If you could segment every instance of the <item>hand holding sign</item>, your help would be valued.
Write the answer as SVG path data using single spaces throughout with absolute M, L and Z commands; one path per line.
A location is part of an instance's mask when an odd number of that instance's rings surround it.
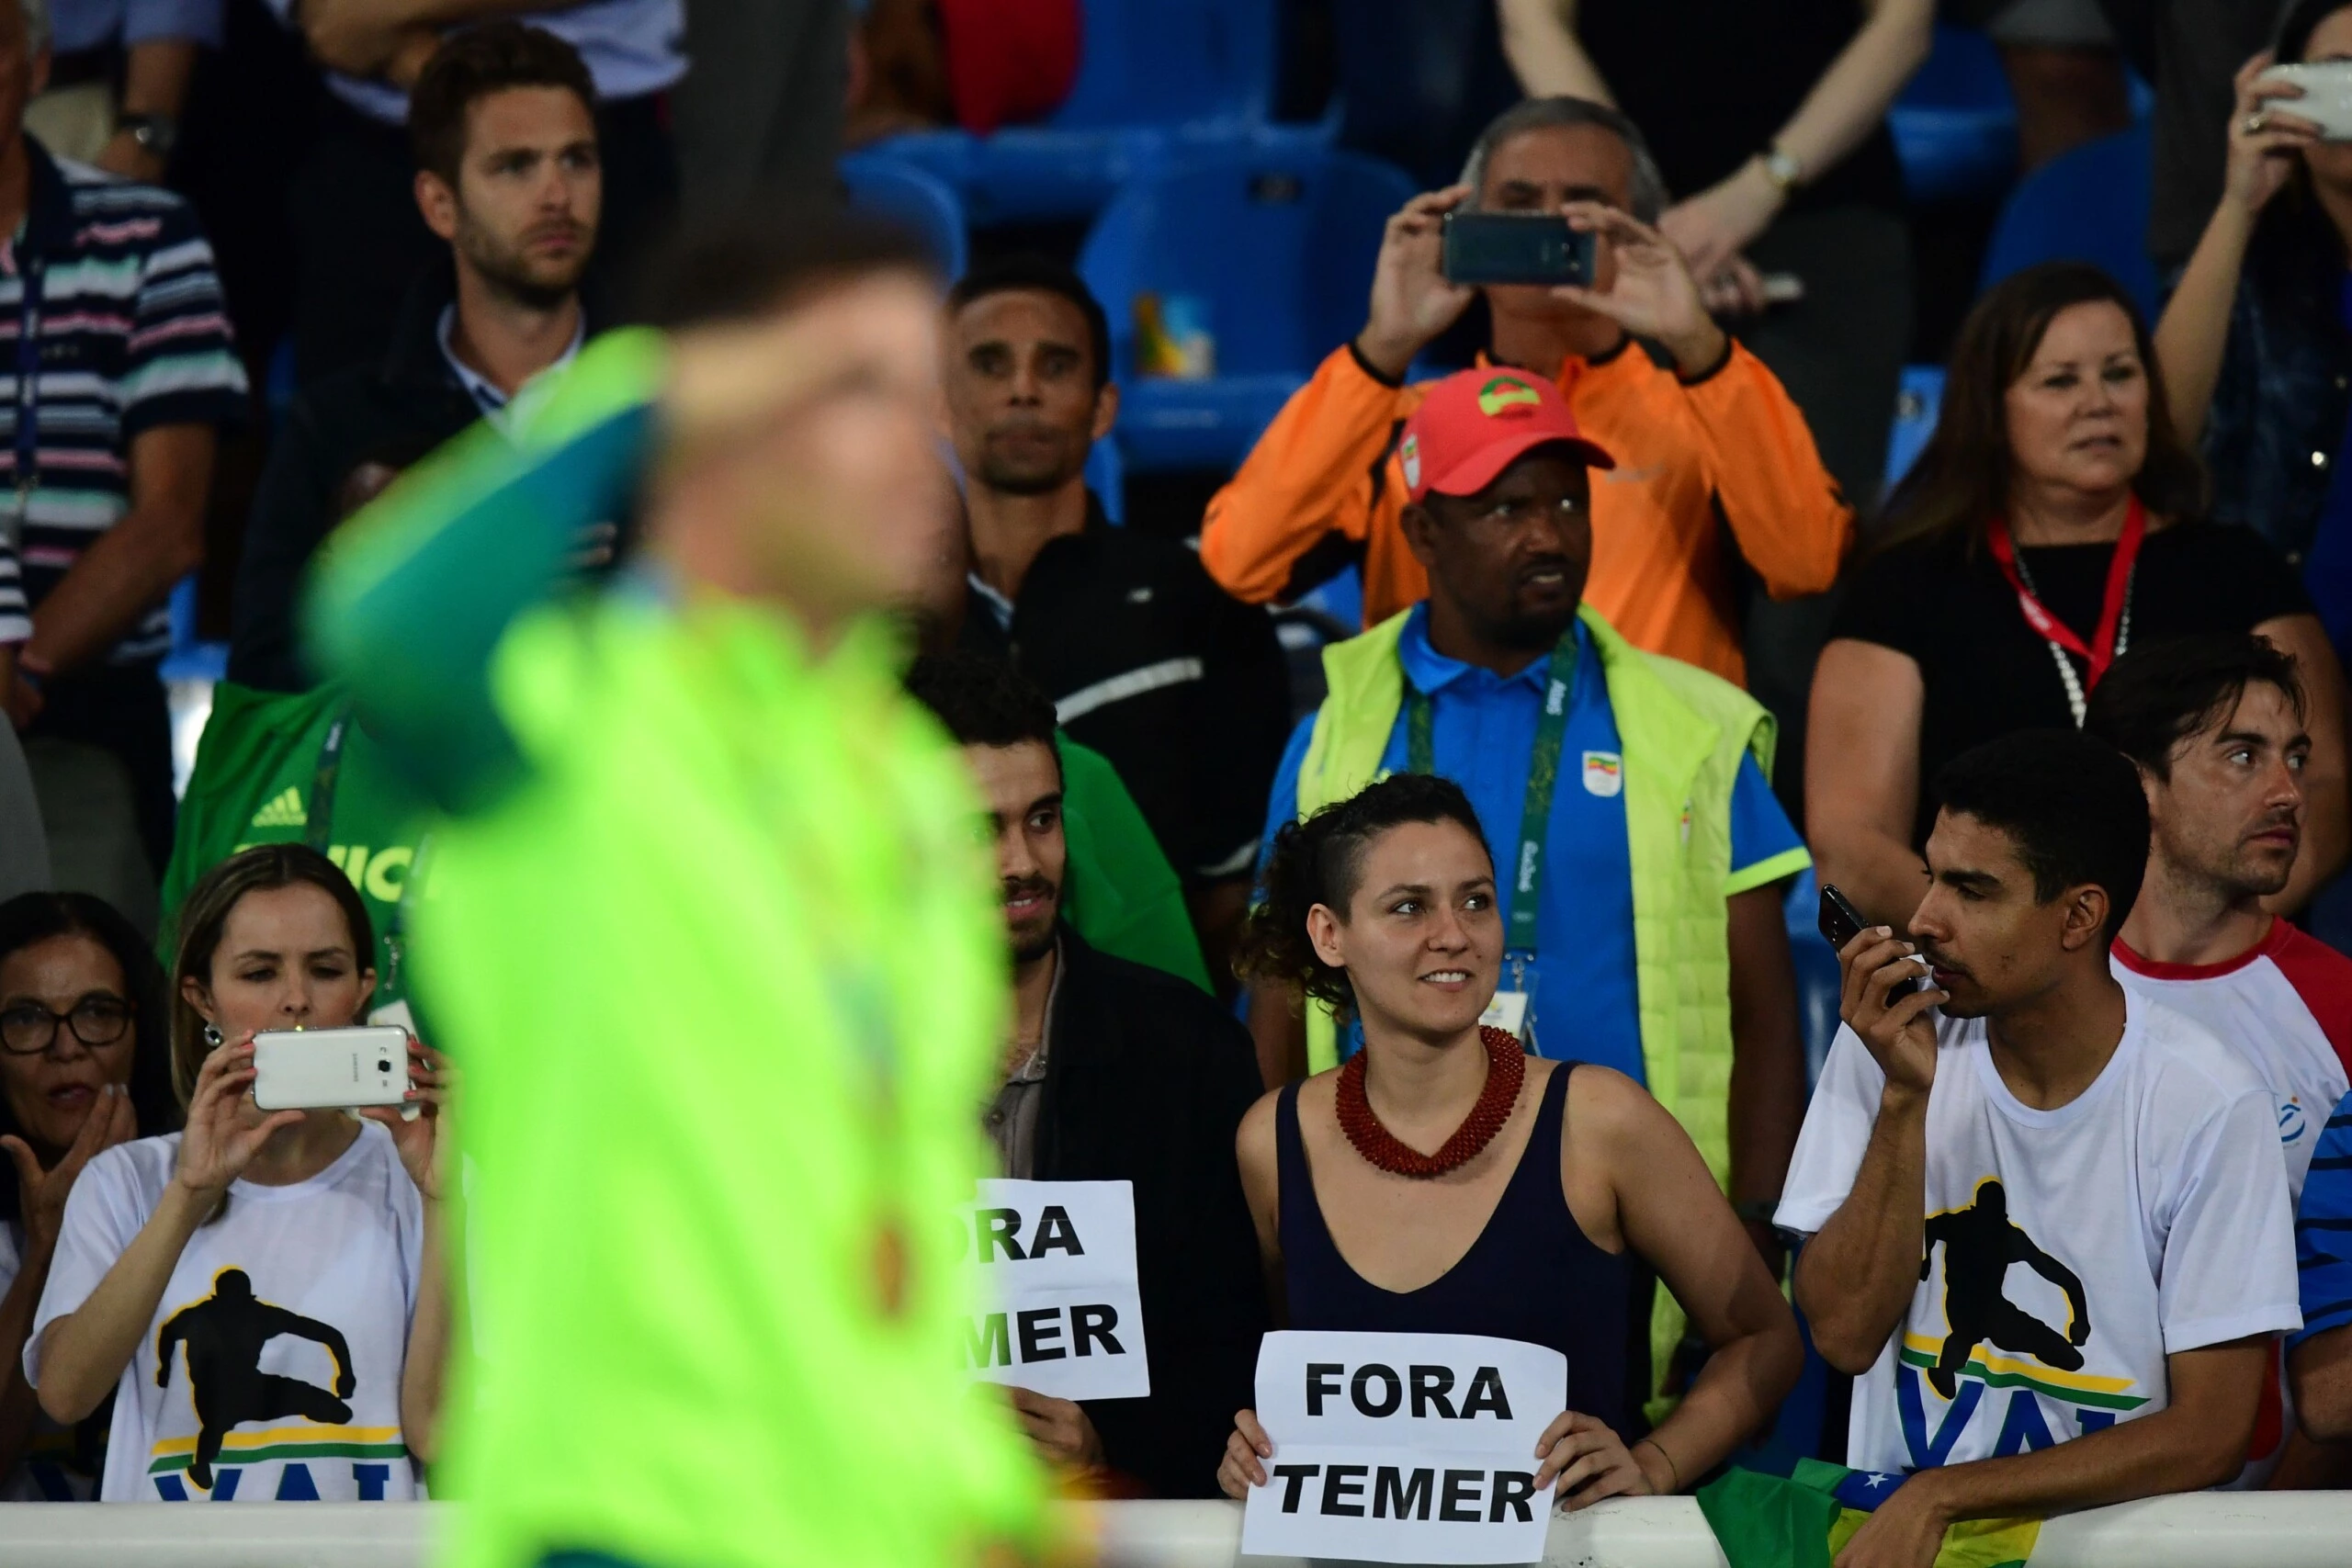
M 1102 1464 L 1104 1459 L 1100 1436 L 1083 1407 L 1073 1401 L 1050 1397 L 1013 1385 L 1005 1391 L 1025 1432 L 1044 1461 L 1055 1465 L 1084 1469 Z
M 1589 1429 L 1545 1420 L 1565 1403 L 1567 1365 L 1558 1351 L 1510 1340 L 1445 1335 L 1277 1332 L 1264 1337 L 1257 1374 L 1257 1414 L 1241 1413 L 1219 1475 L 1230 1493 L 1238 1482 L 1246 1492 L 1243 1553 L 1450 1564 L 1526 1563 L 1542 1558 L 1549 1513 L 1544 1483 L 1583 1464 L 1578 1483 L 1620 1479 Z

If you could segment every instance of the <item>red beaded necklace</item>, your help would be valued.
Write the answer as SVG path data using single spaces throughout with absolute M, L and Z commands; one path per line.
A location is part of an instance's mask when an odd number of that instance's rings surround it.
M 1489 1072 L 1477 1101 L 1458 1128 L 1435 1155 L 1424 1155 L 1396 1138 L 1381 1123 L 1370 1105 L 1365 1086 L 1365 1052 L 1360 1051 L 1342 1066 L 1337 1086 L 1337 1117 L 1351 1144 L 1366 1161 L 1384 1171 L 1418 1179 L 1434 1178 L 1460 1168 L 1483 1151 L 1509 1121 L 1525 1077 L 1525 1055 L 1518 1040 L 1505 1031 L 1482 1025 L 1479 1037 L 1488 1055 Z

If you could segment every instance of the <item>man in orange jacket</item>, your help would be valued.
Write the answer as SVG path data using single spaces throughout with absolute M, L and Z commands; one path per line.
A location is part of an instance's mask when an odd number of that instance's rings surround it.
M 1403 381 L 1411 361 L 1484 292 L 1493 319 L 1486 362 L 1537 372 L 1556 381 L 1580 426 L 1620 457 L 1617 469 L 1596 476 L 1589 603 L 1638 648 L 1679 659 L 1745 685 L 1731 556 L 1722 528 L 1776 599 L 1823 592 L 1833 582 L 1851 531 L 1852 513 L 1819 457 L 1804 418 L 1772 373 L 1714 324 L 1681 257 L 1653 228 L 1665 191 L 1638 130 L 1615 110 L 1570 97 L 1519 105 L 1490 124 L 1473 151 L 1461 185 L 1416 197 L 1387 223 L 1365 326 L 1287 404 L 1205 513 L 1201 559 L 1228 592 L 1261 604 L 1304 590 L 1341 549 L 1362 559 L 1367 626 L 1427 597 L 1428 584 L 1398 523 L 1408 490 L 1394 450 L 1398 432 L 1425 392 Z M 1465 202 L 1481 209 L 1554 212 L 1597 237 L 1594 288 L 1455 287 L 1440 272 L 1442 215 Z

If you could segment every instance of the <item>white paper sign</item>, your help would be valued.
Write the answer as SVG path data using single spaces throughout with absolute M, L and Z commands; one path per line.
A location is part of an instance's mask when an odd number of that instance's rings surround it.
M 1263 1461 L 1270 1480 L 1248 1497 L 1241 1543 L 1242 1553 L 1437 1564 L 1514 1564 L 1538 1562 L 1544 1553 L 1551 1499 L 1533 1491 L 1536 1442 L 1566 1405 L 1566 1361 L 1555 1350 L 1517 1341 L 1470 1336 L 1289 1331 L 1265 1335 L 1256 1373 L 1257 1415 L 1275 1452 Z
M 984 1306 L 968 1329 L 966 1361 L 973 1377 L 1069 1400 L 1148 1396 L 1150 1390 L 1137 1277 L 1132 1183 L 1125 1181 L 1054 1182 L 989 1179 L 978 1182 L 978 1200 L 961 1212 L 964 1244 L 979 1266 Z

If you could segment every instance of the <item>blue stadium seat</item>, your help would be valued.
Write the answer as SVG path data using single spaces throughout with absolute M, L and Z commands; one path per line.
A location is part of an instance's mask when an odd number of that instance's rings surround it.
M 1915 365 L 1903 368 L 1895 415 L 1887 449 L 1883 488 L 1889 493 L 1908 471 L 1931 436 L 1939 418 L 1946 372 L 1940 366 Z
M 1356 154 L 1329 151 L 1272 154 L 1228 149 L 1134 181 L 1106 208 L 1081 252 L 1078 267 L 1111 317 L 1114 372 L 1123 397 L 1115 440 L 1133 472 L 1233 466 L 1317 363 L 1360 327 L 1385 220 L 1415 192 L 1409 178 L 1393 166 Z M 1196 301 L 1215 339 L 1216 375 L 1204 379 L 1141 378 L 1136 374 L 1136 301 L 1146 293 Z
M 956 130 L 908 133 L 875 143 L 876 149 L 922 166 L 959 192 L 973 220 L 981 224 L 1085 217 L 1100 209 L 1125 182 L 1191 152 L 1240 145 L 1277 153 L 1329 143 L 1336 122 L 1279 126 L 1268 122 L 1279 15 L 1269 0 L 1084 0 L 1084 54 L 1069 97 L 1044 125 L 1008 128 L 981 138 Z
M 1102 502 L 1107 520 L 1115 525 L 1124 525 L 1124 491 L 1125 468 L 1115 440 L 1098 441 L 1091 449 L 1084 475 L 1087 485 Z
M 2007 182 L 2017 166 L 2018 113 L 1996 48 L 1981 30 L 1938 23 L 1931 53 L 1890 109 L 1887 119 L 1904 168 L 1906 189 L 1914 201 L 1929 202 L 1994 192 Z
M 225 678 L 228 644 L 198 641 L 197 635 L 198 580 L 193 573 L 175 583 L 169 599 L 171 646 L 161 663 L 160 673 L 165 682 L 185 681 L 218 682 Z
M 2040 262 L 2063 259 L 2094 262 L 2113 276 L 2153 323 L 2158 302 L 2158 280 L 2145 244 L 2153 189 L 2151 134 L 2144 121 L 2129 130 L 2086 143 L 2052 160 L 2021 181 L 2006 204 L 1987 248 L 1981 280 L 1985 288 Z
M 955 191 L 937 176 L 916 165 L 882 153 L 860 152 L 842 158 L 837 168 L 854 209 L 905 226 L 924 239 L 944 277 L 953 281 L 966 271 L 968 249 L 964 209 Z

